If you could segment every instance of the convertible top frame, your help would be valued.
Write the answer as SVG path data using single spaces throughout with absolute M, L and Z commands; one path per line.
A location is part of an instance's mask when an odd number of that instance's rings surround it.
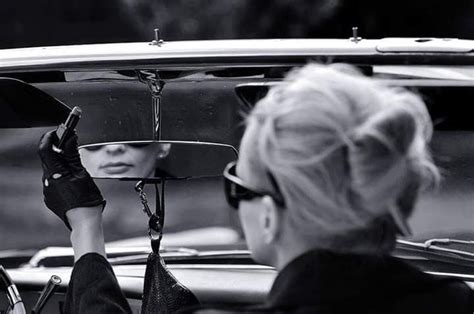
M 130 43 L 83 45 L 13 49 L 0 50 L 0 72 L 23 71 L 90 69 L 133 69 L 157 66 L 163 68 L 198 68 L 214 66 L 268 65 L 286 63 L 293 65 L 305 63 L 311 60 L 323 62 L 344 62 L 366 64 L 448 64 L 474 65 L 474 40 L 407 38 L 409 39 L 387 38 L 385 39 L 352 41 L 348 39 L 290 39 L 189 41 L 165 42 L 159 46 L 146 43 Z

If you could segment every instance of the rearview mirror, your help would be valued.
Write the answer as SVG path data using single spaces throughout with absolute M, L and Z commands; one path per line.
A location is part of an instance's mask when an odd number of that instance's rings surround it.
M 113 178 L 125 180 L 156 179 L 166 178 L 171 179 L 217 176 L 221 175 L 226 165 L 231 161 L 237 159 L 237 152 L 231 145 L 197 142 L 161 141 L 128 141 L 85 145 L 80 147 L 79 151 L 83 165 L 94 178 Z

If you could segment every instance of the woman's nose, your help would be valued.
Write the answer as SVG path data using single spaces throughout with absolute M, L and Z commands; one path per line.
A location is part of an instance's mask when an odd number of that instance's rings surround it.
M 124 153 L 126 150 L 126 145 L 124 144 L 111 144 L 106 146 L 106 152 L 113 155 L 120 154 Z

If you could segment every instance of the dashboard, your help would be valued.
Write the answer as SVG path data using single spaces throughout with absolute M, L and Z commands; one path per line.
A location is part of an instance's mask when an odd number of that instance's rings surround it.
M 244 306 L 263 302 L 272 285 L 276 275 L 276 271 L 270 267 L 255 265 L 230 265 L 194 264 L 186 265 L 174 264 L 167 266 L 172 274 L 183 284 L 192 290 L 202 304 L 207 304 L 229 306 Z M 61 313 L 61 309 L 65 299 L 65 295 L 71 272 L 71 267 L 41 268 L 24 268 L 7 270 L 17 286 L 27 310 L 31 310 L 39 296 L 42 289 L 52 275 L 58 275 L 62 280 L 61 285 L 45 306 L 42 313 Z M 114 266 L 114 271 L 121 287 L 134 313 L 140 313 L 145 269 L 145 265 L 128 265 L 124 266 Z M 0 299 L 0 309 L 7 309 L 7 299 L 2 295 Z
M 193 291 L 196 296 L 203 305 L 208 305 L 229 307 L 250 305 L 264 302 L 266 296 L 270 290 L 277 273 L 273 268 L 259 265 L 231 264 L 171 264 L 167 266 L 172 274 L 183 284 Z M 71 267 L 33 267 L 7 270 L 17 286 L 27 310 L 31 310 L 36 302 L 45 284 L 52 275 L 58 275 L 62 280 L 60 287 L 45 305 L 42 313 L 61 313 L 71 272 Z M 113 268 L 122 289 L 134 313 L 141 313 L 142 294 L 144 281 L 145 265 L 120 265 Z M 429 271 L 432 275 L 444 277 L 452 277 L 464 280 L 474 290 L 474 275 L 446 273 Z M 5 295 L 0 294 L 0 309 L 6 309 L 8 304 Z

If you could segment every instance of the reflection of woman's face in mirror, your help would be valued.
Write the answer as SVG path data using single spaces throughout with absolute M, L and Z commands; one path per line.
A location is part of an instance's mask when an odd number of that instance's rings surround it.
M 105 145 L 84 147 L 80 151 L 81 159 L 84 166 L 93 177 L 127 177 L 146 178 L 153 175 L 158 160 L 164 158 L 168 155 L 171 145 L 166 143 L 141 143 L 133 144 L 118 143 Z

